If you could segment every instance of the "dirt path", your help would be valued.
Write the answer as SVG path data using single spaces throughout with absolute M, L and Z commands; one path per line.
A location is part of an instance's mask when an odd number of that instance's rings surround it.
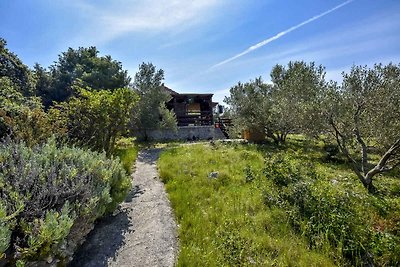
M 87 240 L 72 262 L 69 266 L 91 266 L 95 267 L 110 266 L 173 266 L 175 262 L 175 258 L 178 248 L 176 234 L 176 227 L 169 201 L 165 192 L 163 183 L 159 180 L 156 165 L 160 150 L 156 149 L 140 151 L 138 157 L 136 164 L 136 171 L 133 175 L 133 188 L 124 203 L 121 204 L 119 213 L 115 216 L 110 216 L 102 220 L 90 234 Z

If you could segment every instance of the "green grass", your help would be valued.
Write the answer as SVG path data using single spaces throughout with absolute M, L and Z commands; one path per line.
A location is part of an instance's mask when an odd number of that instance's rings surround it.
M 224 147 L 213 148 L 202 145 L 195 145 L 167 151 L 162 155 L 159 163 L 161 176 L 165 183 L 180 227 L 181 252 L 179 258 L 178 266 L 212 266 L 255 265 L 304 266 L 328 266 L 333 265 L 329 259 L 308 249 L 307 243 L 293 232 L 289 224 L 284 211 L 264 205 L 260 188 L 256 182 L 246 182 L 245 169 L 249 170 L 248 176 L 259 176 L 263 169 L 264 159 L 255 147 L 240 147 L 236 148 Z M 218 179 L 208 179 L 208 173 L 218 171 Z M 247 177 L 248 181 L 252 179 L 258 177 Z
M 132 173 L 134 165 L 134 163 L 136 160 L 140 148 L 137 144 L 132 141 L 128 140 L 130 141 L 121 144 L 120 143 L 115 152 L 115 156 L 119 157 L 124 168 L 127 173 L 130 174 Z
M 160 175 L 166 186 L 179 226 L 180 252 L 177 266 L 312 266 L 361 265 L 366 250 L 373 255 L 375 262 L 381 265 L 396 265 L 399 259 L 397 253 L 400 248 L 399 232 L 400 224 L 398 217 L 400 210 L 399 196 L 394 194 L 399 186 L 398 178 L 387 176 L 376 182 L 390 194 L 383 197 L 369 196 L 343 161 L 325 163 L 323 152 L 318 145 L 304 141 L 300 136 L 289 140 L 288 145 L 279 147 L 271 145 L 211 145 L 205 144 L 167 148 L 160 158 L 159 163 Z M 210 172 L 218 172 L 217 179 L 209 178 Z M 287 182 L 283 185 L 280 177 Z

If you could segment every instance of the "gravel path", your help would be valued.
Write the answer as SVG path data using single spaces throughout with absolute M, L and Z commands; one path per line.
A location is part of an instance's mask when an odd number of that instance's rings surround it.
M 156 162 L 159 156 L 160 150 L 158 149 L 140 151 L 138 157 L 136 164 L 136 171 L 133 175 L 133 188 L 124 203 L 120 204 L 120 211 L 117 215 L 104 218 L 89 235 L 89 237 L 75 257 L 73 261 L 69 266 L 91 266 L 95 267 L 110 266 L 172 266 L 174 265 L 178 247 L 176 235 L 177 231 L 170 204 L 165 191 L 163 183 L 159 180 L 156 166 Z

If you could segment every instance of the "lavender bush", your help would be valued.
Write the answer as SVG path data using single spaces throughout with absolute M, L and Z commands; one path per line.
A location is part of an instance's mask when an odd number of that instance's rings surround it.
M 107 159 L 106 155 L 77 148 L 64 146 L 57 147 L 56 142 L 50 139 L 47 143 L 30 148 L 23 143 L 19 143 L 8 140 L 0 143 L 0 264 L 5 263 L 13 264 L 18 261 L 29 262 L 45 261 L 51 263 L 62 261 L 68 261 L 77 245 L 83 241 L 85 235 L 92 229 L 94 221 L 106 213 L 113 211 L 116 207 L 125 197 L 130 186 L 129 179 L 118 159 Z

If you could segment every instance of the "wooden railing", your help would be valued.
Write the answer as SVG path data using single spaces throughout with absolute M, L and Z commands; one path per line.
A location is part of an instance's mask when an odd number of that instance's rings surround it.
M 212 125 L 213 123 L 212 119 L 213 121 L 212 113 L 210 112 L 202 112 L 197 114 L 191 113 L 185 112 L 187 113 L 182 113 L 176 114 L 178 123 L 178 126 L 196 125 Z
M 222 132 L 225 136 L 225 137 L 229 139 L 228 127 L 229 127 L 233 126 L 232 119 L 226 118 L 218 118 L 215 123 L 215 127 L 220 128 Z

